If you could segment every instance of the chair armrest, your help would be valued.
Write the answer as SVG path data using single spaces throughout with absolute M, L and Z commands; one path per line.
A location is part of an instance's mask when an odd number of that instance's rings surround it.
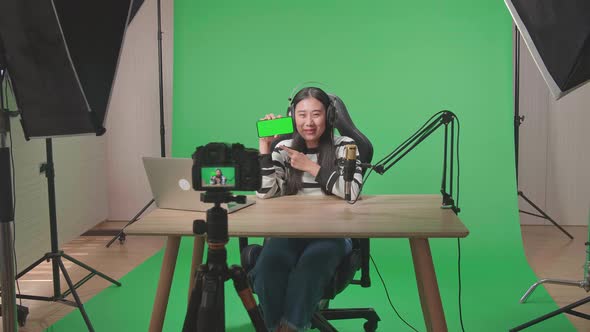
M 361 278 L 353 280 L 350 283 L 360 285 L 365 288 L 366 288 L 371 286 L 370 271 L 370 239 L 366 238 L 367 239 L 353 239 L 353 248 L 357 248 L 360 252 L 360 261 Z

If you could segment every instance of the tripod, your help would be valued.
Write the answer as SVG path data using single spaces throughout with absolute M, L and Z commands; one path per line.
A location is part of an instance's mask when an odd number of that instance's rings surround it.
M 118 286 L 122 284 L 85 264 L 75 259 L 58 249 L 57 226 L 56 206 L 52 142 L 52 138 L 46 138 L 46 145 L 47 161 L 41 167 L 41 172 L 44 172 L 47 178 L 48 186 L 50 225 L 51 251 L 46 254 L 21 272 L 16 275 L 16 279 L 19 279 L 44 261 L 51 261 L 53 273 L 52 277 L 53 287 L 53 296 L 48 297 L 44 296 L 39 296 L 18 294 L 16 298 L 53 302 L 57 302 L 78 308 L 87 326 L 89 331 L 94 331 L 85 309 L 76 290 L 95 275 L 97 275 L 110 282 Z M 75 284 L 72 281 L 63 263 L 63 258 L 81 267 L 90 272 L 90 273 Z M 68 290 L 64 292 L 61 291 L 60 282 L 60 270 L 68 286 Z M 66 300 L 66 297 L 71 294 L 75 301 Z
M 213 208 L 207 210 L 206 221 L 196 219 L 193 224 L 193 233 L 201 235 L 207 233 L 208 250 L 206 263 L 198 267 L 195 277 L 195 285 L 190 297 L 183 328 L 183 332 L 225 332 L 224 282 L 232 278 L 236 291 L 239 295 L 257 332 L 267 332 L 263 320 L 248 283 L 246 273 L 243 268 L 237 265 L 227 266 L 227 256 L 226 245 L 228 241 L 228 223 L 227 210 L 221 207 L 221 203 L 235 202 L 240 203 L 245 203 L 245 196 L 232 196 L 230 192 L 208 192 L 201 193 L 201 201 L 215 204 Z
M 161 157 L 166 157 L 165 129 L 164 120 L 163 82 L 162 45 L 161 15 L 161 0 L 157 0 L 157 15 L 158 37 L 158 61 L 159 83 L 159 104 L 160 126 L 160 141 Z M 106 244 L 107 249 L 118 239 L 121 245 L 125 242 L 126 238 L 125 229 L 130 225 L 137 221 L 142 214 L 156 201 L 152 198 L 113 238 Z
M 518 187 L 519 167 L 519 129 L 525 117 L 520 115 L 519 110 L 519 90 L 520 58 L 520 40 L 519 31 L 515 24 L 515 32 L 514 36 L 515 48 L 514 85 L 514 125 L 515 147 L 516 177 Z M 522 197 L 528 204 L 536 210 L 539 214 L 526 211 L 519 209 L 519 212 L 548 220 L 562 232 L 571 239 L 574 237 L 568 232 L 539 207 L 528 198 L 523 191 L 519 190 L 517 192 L 518 196 Z

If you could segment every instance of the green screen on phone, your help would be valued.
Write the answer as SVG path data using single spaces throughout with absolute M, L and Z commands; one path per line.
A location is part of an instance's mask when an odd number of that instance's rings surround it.
M 293 132 L 293 126 L 291 117 L 287 117 L 283 118 L 279 118 L 270 120 L 261 120 L 257 122 L 258 137 L 267 137 L 276 135 L 289 134 Z

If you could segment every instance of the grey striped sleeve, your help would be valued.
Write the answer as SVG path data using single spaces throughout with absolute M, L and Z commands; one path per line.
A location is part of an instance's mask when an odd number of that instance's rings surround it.
M 275 151 L 271 154 L 265 154 L 260 156 L 261 176 L 262 176 L 261 187 L 256 193 L 257 197 L 265 199 L 266 198 L 270 198 L 282 195 L 285 181 L 285 162 L 280 152 Z

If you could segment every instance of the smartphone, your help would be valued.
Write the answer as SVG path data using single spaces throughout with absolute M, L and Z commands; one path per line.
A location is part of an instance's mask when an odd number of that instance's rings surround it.
M 283 117 L 270 120 L 261 120 L 257 122 L 258 138 L 267 137 L 278 135 L 287 134 L 293 133 L 293 125 L 291 117 Z

